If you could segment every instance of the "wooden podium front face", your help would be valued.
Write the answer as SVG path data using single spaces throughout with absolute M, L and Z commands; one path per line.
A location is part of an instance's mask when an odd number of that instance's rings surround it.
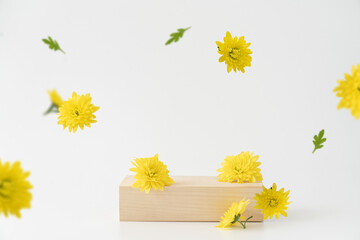
M 256 193 L 262 193 L 262 182 L 238 184 L 240 183 L 234 183 L 218 182 L 217 177 L 211 176 L 172 176 L 175 182 L 170 186 L 164 187 L 164 191 L 156 190 L 151 189 L 148 194 L 132 187 L 132 185 L 136 180 L 131 176 L 126 176 L 120 185 L 119 189 L 120 213 L 120 221 L 216 221 L 220 221 L 222 216 L 234 202 L 238 202 L 243 199 L 249 199 L 251 203 L 247 207 L 243 215 L 245 218 L 253 216 L 250 221 L 255 222 L 263 221 L 264 217 L 260 209 L 254 209 L 255 203 L 254 197 Z

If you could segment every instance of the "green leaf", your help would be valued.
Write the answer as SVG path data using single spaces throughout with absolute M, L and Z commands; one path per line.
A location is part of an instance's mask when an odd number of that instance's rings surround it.
M 169 45 L 174 39 L 172 39 L 172 38 L 168 40 L 165 44 L 165 45 Z
M 168 45 L 173 42 L 178 42 L 180 38 L 182 38 L 185 31 L 186 31 L 192 27 L 187 27 L 189 28 L 180 28 L 176 31 L 178 32 L 171 33 L 170 36 L 171 38 L 164 44 L 167 45 Z
M 46 38 L 41 40 L 46 44 L 50 46 L 49 47 L 51 50 L 58 51 L 58 50 L 64 53 L 65 55 L 65 53 L 60 47 L 57 41 L 52 39 L 49 35 L 47 40 Z
M 313 152 L 311 153 L 314 153 L 317 149 L 321 149 L 323 146 L 322 144 L 328 139 L 324 138 L 323 139 L 324 133 L 324 129 L 320 131 L 319 134 L 314 136 L 314 140 L 313 141 L 314 147 L 315 145 Z

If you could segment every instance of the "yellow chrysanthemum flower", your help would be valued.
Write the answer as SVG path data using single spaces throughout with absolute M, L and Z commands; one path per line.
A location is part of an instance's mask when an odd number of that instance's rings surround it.
M 280 214 L 286 217 L 288 216 L 286 212 L 284 211 L 288 209 L 287 205 L 291 203 L 292 202 L 288 202 L 290 190 L 284 192 L 284 188 L 283 188 L 278 191 L 277 192 L 277 187 L 275 183 L 273 183 L 272 187 L 268 189 L 266 189 L 263 185 L 263 191 L 261 194 L 257 194 L 254 198 L 257 202 L 256 206 L 253 207 L 256 209 L 262 209 L 262 211 L 261 211 L 264 215 L 264 219 L 266 219 L 270 216 L 270 220 L 275 214 L 277 219 L 279 219 L 280 215 Z
M 227 71 L 229 74 L 232 70 L 236 71 L 239 70 L 244 73 L 245 72 L 244 67 L 250 67 L 251 65 L 252 57 L 249 55 L 253 52 L 248 48 L 251 43 L 246 43 L 243 36 L 239 38 L 238 37 L 232 38 L 230 32 L 227 32 L 224 38 L 224 43 L 216 41 L 218 48 L 218 53 L 222 55 L 219 59 L 219 62 L 225 62 L 227 66 Z
M 260 159 L 258 155 L 254 155 L 248 152 L 242 152 L 235 156 L 227 156 L 221 164 L 223 167 L 216 171 L 221 172 L 218 176 L 220 182 L 235 182 L 239 183 L 250 182 L 262 181 L 262 174 L 260 173 L 261 169 L 258 167 L 262 164 L 256 160 Z
M 158 160 L 158 153 L 154 157 L 144 158 L 139 158 L 135 159 L 135 164 L 133 161 L 132 164 L 136 167 L 129 169 L 137 174 L 133 177 L 138 180 L 133 184 L 134 189 L 140 187 L 141 191 L 149 192 L 151 188 L 156 189 L 160 189 L 162 192 L 164 186 L 168 186 L 175 182 L 173 179 L 169 177 L 169 171 L 164 163 Z
M 32 194 L 28 191 L 33 187 L 26 179 L 30 174 L 30 172 L 24 172 L 19 161 L 11 165 L 8 161 L 3 165 L 0 159 L 0 215 L 4 214 L 6 218 L 10 214 L 14 215 L 19 218 L 21 217 L 20 210 L 23 208 L 30 208 L 31 204 Z
M 358 66 L 352 66 L 352 74 L 350 75 L 345 73 L 345 80 L 338 80 L 339 86 L 332 91 L 337 92 L 336 96 L 342 98 L 339 103 L 337 108 L 339 109 L 343 108 L 350 109 L 352 114 L 356 119 L 360 119 L 360 64 L 356 65 Z
M 244 225 L 240 220 L 244 220 L 244 218 L 242 215 L 246 209 L 247 205 L 251 202 L 248 200 L 245 201 L 244 199 L 238 203 L 234 202 L 231 206 L 225 213 L 223 217 L 220 218 L 222 219 L 217 227 L 222 228 L 226 228 L 230 227 L 236 223 L 237 222 L 241 223 L 242 224 L 243 227 L 246 228 L 246 224 L 247 220 L 251 218 L 250 216 L 246 221 Z
M 58 113 L 59 112 L 59 108 L 63 103 L 63 101 L 61 97 L 58 93 L 56 89 L 52 89 L 54 90 L 48 90 L 48 92 L 51 102 L 51 104 L 47 111 L 43 114 L 46 115 L 52 112 Z
M 48 92 L 51 102 L 59 108 L 63 104 L 63 100 L 59 94 L 58 93 L 56 89 L 52 89 L 54 90 L 48 90 Z
M 69 132 L 73 131 L 75 133 L 79 126 L 83 131 L 84 126 L 91 127 L 90 124 L 98 122 L 95 120 L 96 116 L 93 113 L 97 111 L 100 107 L 91 104 L 91 99 L 90 94 L 82 95 L 78 95 L 74 91 L 71 98 L 67 99 L 59 109 L 59 115 L 58 120 L 59 118 L 58 124 L 64 125 L 64 130 L 67 126 L 69 128 Z

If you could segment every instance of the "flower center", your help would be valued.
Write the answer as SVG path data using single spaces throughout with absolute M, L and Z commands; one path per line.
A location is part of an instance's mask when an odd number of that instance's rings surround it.
M 278 203 L 278 200 L 276 199 L 270 199 L 269 203 L 270 207 L 277 207 Z
M 77 107 L 75 108 L 73 113 L 75 114 L 73 115 L 79 116 L 80 114 L 80 112 L 78 108 Z
M 357 88 L 360 93 L 360 86 Z
M 155 177 L 155 176 L 157 172 L 152 169 L 148 170 L 148 174 L 147 172 L 148 177 L 152 178 Z
M 1 180 L 0 178 L 0 197 L 4 198 L 8 198 L 10 194 L 10 188 L 9 190 L 11 183 L 12 182 L 8 179 L 5 179 Z
M 239 59 L 241 54 L 239 49 L 237 48 L 230 48 L 229 51 L 229 57 L 234 60 L 238 60 Z
M 236 167 L 234 169 L 237 174 L 241 174 L 244 173 L 243 169 Z

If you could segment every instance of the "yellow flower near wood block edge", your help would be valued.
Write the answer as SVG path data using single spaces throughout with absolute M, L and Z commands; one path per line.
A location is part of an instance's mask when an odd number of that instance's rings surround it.
M 101 107 L 95 106 L 91 103 L 91 98 L 89 93 L 85 95 L 79 95 L 75 92 L 73 92 L 72 97 L 65 101 L 59 109 L 58 125 L 63 125 L 64 129 L 68 126 L 69 132 L 76 132 L 79 126 L 82 131 L 84 128 L 84 126 L 91 127 L 91 123 L 97 123 L 96 116 L 92 113 L 95 113 Z
M 245 220 L 246 219 L 241 215 L 245 212 L 247 205 L 251 202 L 248 200 L 245 201 L 244 199 L 239 202 L 240 203 L 234 202 L 221 218 L 222 219 L 217 227 L 222 228 L 226 228 L 230 227 L 238 222 L 242 225 L 244 229 L 246 228 L 246 224 L 248 220 L 252 218 L 252 216 L 249 217 Z M 246 221 L 242 222 L 244 220 Z
M 229 183 L 235 182 L 240 183 L 262 181 L 263 179 L 260 168 L 259 167 L 262 163 L 258 162 L 259 156 L 252 153 L 250 154 L 248 150 L 247 152 L 241 152 L 240 154 L 233 156 L 227 156 L 221 164 L 222 168 L 216 170 L 221 173 L 218 176 L 220 182 L 231 182 Z
M 164 186 L 169 186 L 175 182 L 169 175 L 169 171 L 166 165 L 158 159 L 158 154 L 155 154 L 154 157 L 144 158 L 136 158 L 132 164 L 136 167 L 129 169 L 137 174 L 133 177 L 137 180 L 133 185 L 134 188 L 140 188 L 140 190 L 149 193 L 150 189 L 154 189 L 155 190 L 159 189 L 163 192 Z
M 349 109 L 351 113 L 356 119 L 360 119 L 360 64 L 352 66 L 352 68 L 351 75 L 346 73 L 345 74 L 345 79 L 343 80 L 338 80 L 338 84 L 340 84 L 332 91 L 336 92 L 336 96 L 342 98 L 339 103 L 337 108 L 340 109 L 344 108 Z
M 248 48 L 251 44 L 246 42 L 243 36 L 239 38 L 237 37 L 233 38 L 229 31 L 224 38 L 224 43 L 217 41 L 216 42 L 218 49 L 218 53 L 223 56 L 219 57 L 219 62 L 224 62 L 227 66 L 227 72 L 230 73 L 233 69 L 235 73 L 238 69 L 239 70 L 244 73 L 245 72 L 244 68 L 251 66 L 252 57 L 249 55 L 253 52 Z
M 32 195 L 29 191 L 33 187 L 27 179 L 31 172 L 24 172 L 19 161 L 12 164 L 8 162 L 2 163 L 0 158 L 0 215 L 3 214 L 8 218 L 9 214 L 14 215 L 19 218 L 21 217 L 20 210 L 24 208 L 30 208 L 31 206 Z
M 283 188 L 277 191 L 277 186 L 274 182 L 272 186 L 268 189 L 263 186 L 263 191 L 261 194 L 257 194 L 254 198 L 257 202 L 255 206 L 254 205 L 254 209 L 262 209 L 262 211 L 261 211 L 264 215 L 264 219 L 266 219 L 270 216 L 270 220 L 275 214 L 277 220 L 278 218 L 279 220 L 280 214 L 286 217 L 288 216 L 286 212 L 284 211 L 288 209 L 287 205 L 288 205 L 292 202 L 288 202 L 290 190 L 289 190 L 285 192 Z

